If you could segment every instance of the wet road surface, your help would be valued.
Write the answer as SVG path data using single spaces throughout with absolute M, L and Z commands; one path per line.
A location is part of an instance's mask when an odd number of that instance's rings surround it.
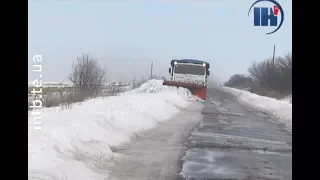
M 245 180 L 287 180 L 292 179 L 292 136 L 290 132 L 286 130 L 284 126 L 280 124 L 274 118 L 267 114 L 250 109 L 239 104 L 233 99 L 232 95 L 227 94 L 218 90 L 208 90 L 208 97 L 206 102 L 202 111 L 203 118 L 199 126 L 194 129 L 190 134 L 189 138 L 185 144 L 187 148 L 186 154 L 182 157 L 182 166 L 181 179 L 206 180 L 220 180 L 224 179 Z

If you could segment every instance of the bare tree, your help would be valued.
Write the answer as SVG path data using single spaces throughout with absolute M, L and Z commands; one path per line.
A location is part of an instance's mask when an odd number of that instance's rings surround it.
M 272 59 L 267 59 L 258 63 L 254 62 L 248 69 L 248 71 L 255 82 L 256 82 L 266 91 L 276 91 L 285 94 L 291 93 L 292 89 L 292 54 L 290 53 L 283 57 L 277 57 L 274 63 Z
M 93 98 L 98 96 L 102 90 L 103 88 L 103 84 L 105 83 L 106 79 L 106 68 L 104 67 L 100 67 L 97 60 L 93 58 L 88 54 L 83 54 L 82 57 L 77 57 L 77 63 L 73 66 L 71 74 L 69 75 L 69 79 L 74 85 L 76 90 L 84 96 L 87 97 Z

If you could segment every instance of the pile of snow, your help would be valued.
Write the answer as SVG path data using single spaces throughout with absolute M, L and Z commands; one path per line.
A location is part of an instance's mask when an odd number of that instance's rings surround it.
M 29 125 L 28 138 L 29 159 L 28 163 L 29 173 L 29 179 L 44 179 L 48 180 L 55 179 L 82 180 L 104 180 L 108 175 L 107 164 L 112 163 L 114 147 L 130 141 L 138 133 L 154 127 L 159 123 L 169 119 L 176 114 L 180 112 L 180 108 L 183 108 L 192 103 L 193 97 L 188 90 L 161 86 L 163 81 L 155 80 L 150 80 L 139 88 L 116 96 L 90 100 L 82 103 L 82 105 L 75 105 L 70 109 L 61 110 L 59 107 L 41 109 L 40 114 L 30 114 L 28 120 Z M 36 116 L 42 118 L 36 122 L 42 121 L 41 129 L 33 129 L 35 126 L 33 120 Z
M 292 129 L 292 105 L 290 102 L 284 101 L 279 100 L 263 96 L 260 96 L 256 94 L 246 91 L 228 87 L 222 87 L 223 90 L 232 94 L 236 97 L 237 101 L 248 106 L 267 112 L 277 117 L 279 121 L 283 123 L 290 129 Z
M 164 86 L 162 85 L 163 81 L 161 80 L 156 80 L 152 79 L 154 80 L 149 80 L 148 83 L 145 83 L 143 84 L 138 88 L 123 93 L 123 95 L 127 95 L 141 93 L 149 93 L 168 92 L 175 92 L 179 94 L 182 97 L 187 100 L 201 100 L 201 99 L 197 97 L 192 95 L 192 93 L 188 90 L 184 88 L 178 88 L 171 86 Z

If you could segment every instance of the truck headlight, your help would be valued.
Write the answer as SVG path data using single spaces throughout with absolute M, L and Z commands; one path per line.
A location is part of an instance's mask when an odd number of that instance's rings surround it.
M 203 64 L 204 68 L 206 65 L 204 62 Z

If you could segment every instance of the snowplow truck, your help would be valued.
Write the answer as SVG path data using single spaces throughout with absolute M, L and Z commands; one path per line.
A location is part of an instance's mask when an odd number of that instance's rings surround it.
M 206 100 L 207 83 L 207 79 L 210 74 L 209 67 L 210 69 L 210 64 L 207 62 L 199 60 L 191 59 L 185 59 L 175 60 L 175 59 L 171 61 L 171 68 L 169 68 L 170 78 L 170 80 L 164 80 L 163 85 L 171 86 L 180 87 L 186 88 L 190 90 L 192 94 L 204 100 Z

